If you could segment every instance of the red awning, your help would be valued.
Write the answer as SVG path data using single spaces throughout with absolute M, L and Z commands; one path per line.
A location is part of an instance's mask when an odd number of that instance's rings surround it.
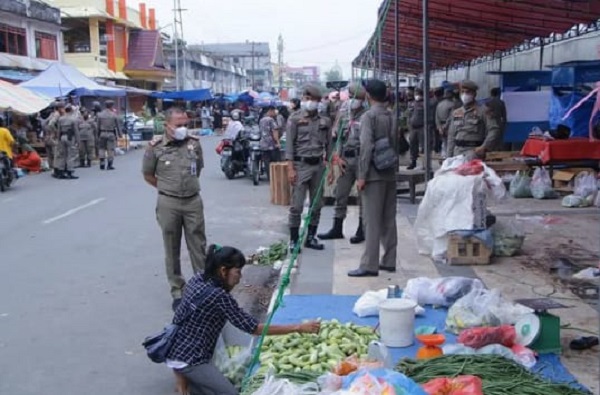
M 505 51 L 538 37 L 546 38 L 553 33 L 564 33 L 577 24 L 589 24 L 597 21 L 600 17 L 600 0 L 429 0 L 429 52 L 432 69 L 441 69 L 500 51 Z M 399 71 L 418 73 L 422 71 L 422 0 L 384 0 L 380 8 L 382 69 L 392 71 L 395 66 L 395 8 L 397 3 L 399 15 Z M 360 67 L 366 59 L 379 60 L 377 37 L 377 31 L 354 62 L 355 66 Z

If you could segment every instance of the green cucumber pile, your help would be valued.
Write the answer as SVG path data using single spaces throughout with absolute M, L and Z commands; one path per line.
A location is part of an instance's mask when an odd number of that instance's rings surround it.
M 284 373 L 276 374 L 275 377 L 277 379 L 284 379 L 288 380 L 293 383 L 300 385 L 308 383 L 316 383 L 318 378 L 320 377 L 321 373 L 301 371 L 301 372 L 288 373 Z M 262 374 L 256 374 L 250 378 L 247 382 L 245 386 L 240 393 L 240 395 L 251 395 L 255 392 L 262 386 L 266 379 L 266 375 Z
M 572 388 L 565 384 L 552 383 L 537 376 L 515 362 L 498 355 L 447 355 L 436 358 L 423 360 L 413 360 L 407 359 L 400 361 L 395 370 L 406 375 L 418 383 L 423 384 L 435 378 L 454 377 L 461 375 L 472 375 L 481 378 L 483 385 L 483 391 L 485 395 L 587 395 L 591 393 Z
M 270 371 L 277 373 L 288 373 L 308 371 L 318 373 L 323 373 L 329 371 L 346 358 L 352 355 L 357 355 L 362 358 L 366 358 L 369 343 L 374 340 L 378 340 L 378 336 L 371 327 L 359 326 L 352 323 L 342 324 L 336 320 L 321 322 L 321 329 L 319 334 L 293 334 L 281 336 L 270 336 L 265 338 L 260 356 L 260 366 L 257 374 L 264 374 Z

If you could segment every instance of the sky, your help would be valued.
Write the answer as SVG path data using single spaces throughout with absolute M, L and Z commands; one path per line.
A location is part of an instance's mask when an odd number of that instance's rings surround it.
M 273 62 L 277 62 L 277 40 L 280 33 L 284 38 L 284 62 L 291 66 L 318 66 L 322 73 L 332 68 L 337 61 L 344 73 L 344 78 L 350 78 L 352 60 L 356 57 L 374 31 L 377 20 L 377 10 L 383 0 L 180 0 L 183 11 L 183 28 L 185 41 L 189 44 L 239 42 L 251 41 L 260 42 L 269 42 Z M 146 0 L 148 7 L 155 7 L 160 28 L 172 23 L 173 17 L 174 0 Z M 164 28 L 165 33 L 172 34 L 172 26 Z

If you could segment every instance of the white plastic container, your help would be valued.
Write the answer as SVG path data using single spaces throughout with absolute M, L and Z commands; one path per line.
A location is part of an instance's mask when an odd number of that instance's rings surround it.
M 395 298 L 393 299 L 387 299 L 379 304 L 380 332 L 382 342 L 388 347 L 398 348 L 411 346 L 414 342 L 414 326 L 416 302 L 408 299 L 401 299 Z

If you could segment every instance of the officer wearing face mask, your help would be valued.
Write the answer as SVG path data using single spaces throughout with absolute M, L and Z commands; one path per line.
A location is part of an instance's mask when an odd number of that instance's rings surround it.
M 447 153 L 448 158 L 460 155 L 465 155 L 468 159 L 481 158 L 485 158 L 485 152 L 491 150 L 495 141 L 497 140 L 500 130 L 498 123 L 494 120 L 493 115 L 485 106 L 479 106 L 475 100 L 478 87 L 473 81 L 465 80 L 461 83 L 460 95 L 463 106 L 453 112 L 451 116 L 448 132 Z
M 352 84 L 348 87 L 350 99 L 344 103 L 340 110 L 336 124 L 341 126 L 334 126 L 334 134 L 340 129 L 342 134 L 339 146 L 334 158 L 334 163 L 340 167 L 341 175 L 337 181 L 336 189 L 334 223 L 332 229 L 325 233 L 317 235 L 321 240 L 343 239 L 343 222 L 346 216 L 349 196 L 358 176 L 358 164 L 360 141 L 360 118 L 366 111 L 364 103 L 366 96 L 366 90 L 359 84 Z M 359 201 L 359 224 L 355 235 L 350 240 L 350 244 L 357 244 L 365 240 L 362 216 L 362 206 Z M 329 182 L 333 183 L 333 172 L 329 172 Z
M 113 164 L 114 158 L 114 153 L 117 143 L 117 139 L 121 137 L 122 133 L 119 119 L 117 115 L 113 110 L 114 103 L 111 99 L 105 102 L 105 109 L 97 115 L 97 128 L 99 136 L 98 143 L 98 154 L 100 162 L 100 169 L 103 170 L 106 168 L 109 170 L 114 170 Z M 105 162 L 106 157 L 108 157 L 108 167 Z
M 409 122 L 410 132 L 409 136 L 410 144 L 410 152 L 411 162 L 407 169 L 408 170 L 414 170 L 417 166 L 417 162 L 420 150 L 420 147 L 424 149 L 423 145 L 424 139 L 424 113 L 423 90 L 417 87 L 414 92 L 414 101 L 410 113 Z
M 294 249 L 299 241 L 299 230 L 304 203 L 308 191 L 311 203 L 314 201 L 325 168 L 325 164 L 332 150 L 331 133 L 331 119 L 318 114 L 319 104 L 321 100 L 321 93 L 319 88 L 315 86 L 308 86 L 303 92 L 302 111 L 291 116 L 286 133 L 286 158 L 288 166 L 288 178 L 293 188 L 291 207 L 289 211 L 290 249 Z M 324 245 L 319 243 L 316 237 L 316 232 L 319 222 L 322 203 L 321 198 L 314 207 L 306 238 L 305 247 L 317 250 L 324 250 Z
M 162 231 L 165 253 L 166 270 L 173 300 L 172 306 L 174 311 L 180 303 L 185 282 L 181 269 L 180 259 L 181 239 L 184 232 L 194 274 L 204 269 L 206 244 L 205 223 L 199 181 L 200 172 L 204 165 L 201 145 L 197 137 L 189 135 L 186 127 L 188 118 L 184 110 L 177 108 L 170 108 L 166 113 L 166 130 L 164 136 L 158 136 L 150 142 L 143 159 L 142 170 L 145 181 L 158 190 L 158 198 L 156 212 L 157 221 Z

